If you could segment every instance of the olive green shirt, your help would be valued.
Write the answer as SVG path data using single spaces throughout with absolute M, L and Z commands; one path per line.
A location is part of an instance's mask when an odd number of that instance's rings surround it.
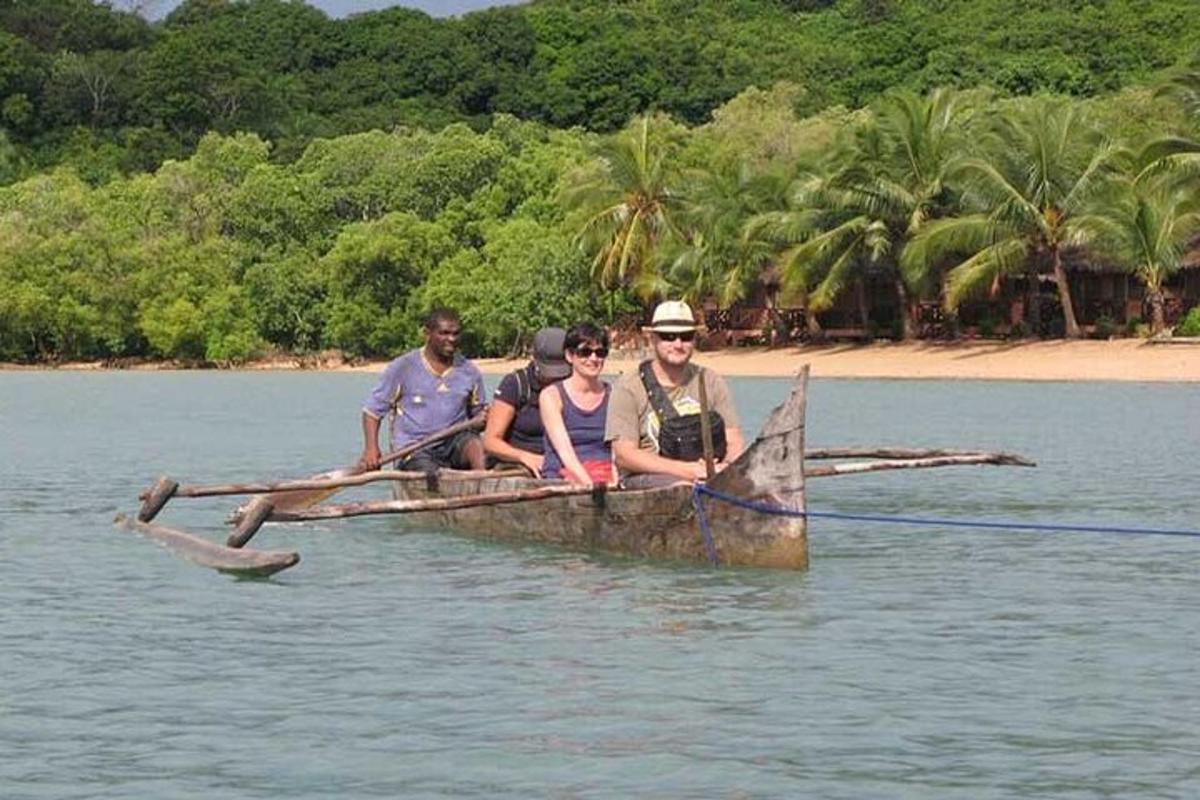
M 606 441 L 636 441 L 641 449 L 657 453 L 660 421 L 652 406 L 638 369 L 634 368 L 621 375 L 614 385 L 609 403 L 605 435 Z M 727 428 L 741 428 L 726 380 L 710 369 L 701 369 L 689 363 L 684 384 L 675 388 L 662 387 L 680 415 L 700 414 L 699 389 L 699 374 L 705 375 L 705 386 L 710 409 L 719 412 Z

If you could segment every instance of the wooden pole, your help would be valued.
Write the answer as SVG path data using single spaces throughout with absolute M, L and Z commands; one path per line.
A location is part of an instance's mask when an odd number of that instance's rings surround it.
M 179 484 L 165 476 L 161 476 L 141 497 L 143 502 L 137 516 L 139 521 L 147 523 L 151 521 L 178 490 Z
M 988 464 L 997 465 L 1036 466 L 1033 462 L 1009 454 L 985 452 L 925 458 L 893 459 L 865 462 L 857 462 L 806 467 L 804 473 L 806 478 L 890 470 L 939 467 L 939 466 Z
M 202 485 L 181 485 L 173 492 L 175 497 L 203 497 L 248 494 L 263 494 L 288 491 L 311 490 L 354 487 L 385 480 L 397 481 L 425 480 L 425 473 L 390 470 L 379 470 L 336 478 L 313 478 L 281 481 L 269 483 L 258 482 Z M 518 477 L 530 475 L 526 470 L 456 470 L 445 475 L 442 480 L 477 479 L 481 477 Z
M 701 430 L 702 444 L 706 473 L 706 480 L 711 481 L 716 473 L 714 461 L 714 449 L 708 399 L 707 394 L 704 368 L 699 368 L 698 389 L 701 419 Z
M 569 485 L 558 485 L 525 490 L 413 500 L 370 501 L 273 512 L 269 521 L 288 522 L 351 517 L 378 514 L 400 514 L 450 510 L 482 506 L 515 503 L 561 496 L 592 496 L 594 502 L 601 506 L 604 501 L 604 493 L 595 493 L 594 488 Z
M 954 456 L 974 456 L 984 454 L 992 456 L 998 459 L 997 463 L 1019 466 L 1036 466 L 1035 463 L 1019 455 L 1000 452 L 973 450 L 937 448 L 889 448 L 872 447 L 868 448 L 831 448 L 808 450 L 805 454 L 805 460 L 860 458 L 893 459 L 917 459 Z
M 233 532 L 227 537 L 226 545 L 231 548 L 242 548 L 254 535 L 274 510 L 274 505 L 266 496 L 258 495 L 247 506 Z
M 263 494 L 292 493 L 287 501 L 289 505 L 301 505 L 319 502 L 344 487 L 368 483 L 389 478 L 383 471 L 364 472 L 355 465 L 318 475 L 306 480 L 182 486 L 164 476 L 139 496 L 144 501 L 137 517 L 141 522 L 151 522 L 171 497 L 200 497 L 237 494 Z M 482 428 L 485 422 L 485 415 L 480 415 L 447 427 L 416 442 L 387 454 L 380 461 L 381 465 L 402 459 L 461 431 Z M 270 498 L 275 505 L 280 504 L 280 498 Z M 310 491 L 311 495 L 306 496 L 301 493 Z

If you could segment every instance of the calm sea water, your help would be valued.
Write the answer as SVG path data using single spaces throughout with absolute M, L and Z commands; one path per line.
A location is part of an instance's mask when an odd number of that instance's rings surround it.
M 109 523 L 160 472 L 191 482 L 299 476 L 354 461 L 358 447 L 357 409 L 373 378 L 365 374 L 2 373 L 0 386 L 0 798 L 422 797 L 938 797 L 1191 798 L 1200 793 L 1200 539 L 1012 532 L 813 522 L 811 570 L 803 574 L 651 564 L 488 542 L 433 530 L 402 531 L 385 518 L 263 529 L 257 547 L 299 549 L 301 565 L 268 581 L 241 581 L 191 565 Z M 1200 386 L 818 380 L 810 387 L 810 443 L 814 446 L 867 444 L 983 446 L 1019 451 L 1040 461 L 1038 470 L 976 467 L 826 479 L 811 486 L 812 509 L 1200 529 L 1195 490 L 1200 442 Z M 231 501 L 176 500 L 162 520 L 217 538 Z M 787 387 L 782 380 L 735 380 L 734 390 L 749 427 L 756 428 Z

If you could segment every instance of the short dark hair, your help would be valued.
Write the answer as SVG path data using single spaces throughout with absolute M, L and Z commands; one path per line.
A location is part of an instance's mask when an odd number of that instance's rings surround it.
M 424 323 L 424 329 L 427 331 L 434 331 L 442 321 L 456 324 L 461 327 L 462 324 L 460 315 L 453 309 L 439 306 L 431 310 L 425 318 Z
M 610 343 L 609 334 L 607 330 L 590 321 L 584 321 L 575 324 L 567 331 L 564 341 L 564 350 L 572 350 L 582 344 L 592 342 L 597 343 L 607 349 Z

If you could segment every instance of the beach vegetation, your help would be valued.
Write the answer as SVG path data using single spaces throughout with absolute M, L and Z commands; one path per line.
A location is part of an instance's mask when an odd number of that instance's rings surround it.
M 1190 337 L 1200 337 L 1200 305 L 1191 308 L 1174 330 L 1173 334 L 1177 336 Z

